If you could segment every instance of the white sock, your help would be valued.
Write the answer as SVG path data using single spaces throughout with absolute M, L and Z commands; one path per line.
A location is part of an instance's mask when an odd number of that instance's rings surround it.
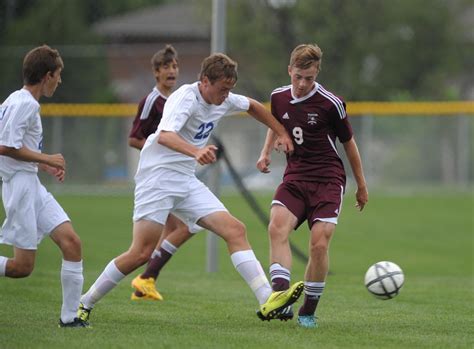
M 231 255 L 231 259 L 234 266 L 247 283 L 254 293 L 259 303 L 260 304 L 264 304 L 272 293 L 272 289 L 260 263 L 256 258 L 253 250 L 237 251 Z
M 8 258 L 3 256 L 0 256 L 0 277 L 5 276 L 6 272 L 6 264 L 8 260 Z
M 178 248 L 168 241 L 168 240 L 164 239 L 160 247 L 166 251 L 170 254 L 172 255 L 176 252 Z
M 161 244 L 159 248 L 154 250 L 152 254 L 150 259 L 152 259 L 156 257 L 160 257 L 162 256 L 161 249 L 165 250 L 165 251 L 171 255 L 175 255 L 173 254 L 177 251 L 178 247 L 175 246 L 167 240 L 165 238 Z
M 62 261 L 61 276 L 62 291 L 63 299 L 61 311 L 61 321 L 64 323 L 72 322 L 77 315 L 84 279 L 83 276 L 83 270 L 82 261 L 74 262 L 64 260 Z
M 87 292 L 81 298 L 81 302 L 85 307 L 89 309 L 93 308 L 96 303 L 101 299 L 117 285 L 125 276 L 124 274 L 119 271 L 115 264 L 113 259 L 106 267 L 102 273 L 97 279 Z
M 272 282 L 274 279 L 281 278 L 290 281 L 291 272 L 287 269 L 282 266 L 278 263 L 273 263 L 270 267 L 269 269 L 270 275 Z
M 304 292 L 309 298 L 318 299 L 320 298 L 324 290 L 325 286 L 325 282 L 320 282 L 304 281 Z

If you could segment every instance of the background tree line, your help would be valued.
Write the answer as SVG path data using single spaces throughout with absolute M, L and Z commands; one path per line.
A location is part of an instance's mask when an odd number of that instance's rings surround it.
M 324 51 L 322 71 L 318 79 L 325 87 L 350 101 L 470 100 L 474 98 L 474 35 L 472 29 L 474 18 L 474 5 L 471 0 L 296 0 L 291 7 L 275 7 L 276 0 L 227 0 L 227 53 L 238 61 L 240 77 L 236 91 L 267 102 L 273 88 L 289 84 L 287 65 L 291 50 L 299 43 L 317 43 Z M 109 80 L 104 40 L 91 29 L 93 24 L 109 16 L 122 14 L 145 7 L 177 2 L 166 0 L 5 0 L 0 2 L 0 101 L 22 85 L 21 70 L 23 56 L 32 47 L 46 43 L 59 48 L 65 61 L 63 85 L 49 102 L 80 103 L 97 103 L 118 102 Z M 415 119 L 408 128 L 404 119 L 374 120 L 371 125 L 377 139 L 370 140 L 364 154 L 371 154 L 371 165 L 383 168 L 382 176 L 450 181 L 460 173 L 466 158 L 474 152 L 472 141 L 458 142 L 465 127 L 473 134 L 473 123 L 466 120 L 455 123 L 442 118 Z M 60 146 L 74 160 L 70 173 L 82 180 L 101 177 L 110 164 L 126 164 L 124 126 L 113 119 L 97 120 L 74 118 L 62 122 L 63 139 L 69 140 Z M 197 0 L 203 11 L 195 12 L 208 24 L 211 20 L 211 0 Z M 88 140 L 79 146 L 73 140 L 76 134 L 88 134 Z M 359 118 L 352 121 L 358 135 L 363 126 Z M 51 133 L 45 133 L 46 145 L 55 142 Z M 90 159 L 97 149 L 102 149 L 105 156 Z M 408 160 L 412 163 L 423 162 L 423 166 L 414 167 L 403 165 Z M 45 130 L 51 130 L 52 119 L 44 119 Z M 428 135 L 433 141 L 419 142 L 421 134 Z M 459 155 L 458 150 L 466 147 L 469 155 Z M 474 176 L 471 167 L 468 178 Z
M 473 22 L 472 2 L 468 0 L 398 0 L 394 1 L 374 0 L 297 0 L 292 7 L 273 8 L 267 0 L 227 0 L 227 52 L 238 60 L 242 76 L 256 78 L 239 80 L 239 89 L 260 98 L 267 98 L 272 88 L 288 82 L 286 69 L 289 53 L 298 43 L 318 43 L 324 52 L 323 67 L 320 79 L 328 88 L 338 92 L 349 100 L 435 100 L 466 99 L 472 91 L 474 39 L 469 25 Z M 59 90 L 54 100 L 73 102 L 106 102 L 114 99 L 107 85 L 107 70 L 105 64 L 105 51 L 100 49 L 101 39 L 90 29 L 92 24 L 109 16 L 123 13 L 144 7 L 173 1 L 147 0 L 7 0 L 0 3 L 1 82 L 0 95 L 5 96 L 18 82 L 21 75 L 21 58 L 30 47 L 44 43 L 79 47 L 82 52 L 71 54 L 66 49 L 63 55 L 67 57 L 64 82 L 66 87 Z M 203 21 L 210 21 L 211 1 L 200 1 L 201 6 L 209 8 Z

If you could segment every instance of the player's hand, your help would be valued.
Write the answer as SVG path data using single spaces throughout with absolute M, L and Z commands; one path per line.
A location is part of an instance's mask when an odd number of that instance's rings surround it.
M 271 172 L 269 168 L 270 162 L 271 164 L 271 159 L 269 156 L 265 155 L 261 155 L 259 159 L 257 161 L 256 166 L 259 171 L 263 173 L 269 173 Z
M 65 166 L 66 166 L 65 160 L 62 154 L 53 154 L 51 155 L 47 155 L 47 160 L 45 163 L 45 164 L 58 169 L 65 170 Z
M 53 176 L 60 182 L 64 182 L 66 171 L 63 169 L 59 169 L 45 164 L 41 164 L 40 167 L 40 169 Z
M 217 159 L 216 152 L 218 148 L 214 145 L 208 145 L 203 148 L 198 150 L 196 154 L 195 158 L 200 165 L 204 165 L 214 163 Z
M 274 149 L 279 152 L 284 152 L 291 155 L 293 153 L 294 149 L 293 143 L 291 139 L 285 131 L 285 134 L 281 136 L 278 136 L 274 144 Z
M 356 192 L 356 204 L 355 206 L 361 211 L 363 210 L 368 201 L 368 191 L 366 186 L 362 187 L 358 187 L 357 191 Z
M 64 182 L 66 171 L 62 169 L 54 169 L 55 171 L 54 175 L 59 182 Z

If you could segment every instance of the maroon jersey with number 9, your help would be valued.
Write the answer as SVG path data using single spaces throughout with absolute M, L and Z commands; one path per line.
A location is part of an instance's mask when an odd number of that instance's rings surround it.
M 320 84 L 316 83 L 311 92 L 304 97 L 298 98 L 292 95 L 291 85 L 275 89 L 271 96 L 271 112 L 283 125 L 292 139 L 295 150 L 292 155 L 287 155 L 287 166 L 283 177 L 284 182 L 295 180 L 302 181 L 329 182 L 345 186 L 346 177 L 343 164 L 336 147 L 336 137 L 342 143 L 349 141 L 352 137 L 353 133 L 346 113 L 344 100 L 328 91 Z

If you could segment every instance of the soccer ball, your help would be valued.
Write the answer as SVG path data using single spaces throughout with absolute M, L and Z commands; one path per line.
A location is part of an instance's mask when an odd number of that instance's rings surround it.
M 372 293 L 377 298 L 385 300 L 393 298 L 398 295 L 400 289 L 404 283 L 404 274 L 400 267 L 395 263 L 387 261 L 382 261 L 374 264 L 368 269 L 365 275 L 365 285 L 370 293 Z

